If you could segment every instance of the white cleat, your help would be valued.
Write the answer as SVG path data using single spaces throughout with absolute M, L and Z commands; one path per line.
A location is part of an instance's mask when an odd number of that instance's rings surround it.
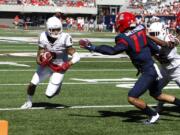
M 144 122 L 144 124 L 148 124 L 146 125 L 150 124 L 154 124 L 160 117 L 161 116 L 157 113 L 156 115 L 150 117 L 149 119 Z
M 32 102 L 28 101 L 24 103 L 21 107 L 21 109 L 28 109 L 32 107 Z

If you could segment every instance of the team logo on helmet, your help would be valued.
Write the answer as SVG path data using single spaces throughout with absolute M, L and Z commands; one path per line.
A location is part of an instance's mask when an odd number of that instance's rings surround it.
M 124 20 L 124 14 L 121 14 L 119 18 L 119 20 Z

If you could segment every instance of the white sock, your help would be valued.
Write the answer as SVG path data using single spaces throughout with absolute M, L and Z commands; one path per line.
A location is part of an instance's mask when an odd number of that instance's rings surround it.
M 27 102 L 32 102 L 32 97 L 34 96 L 28 95 L 27 96 Z

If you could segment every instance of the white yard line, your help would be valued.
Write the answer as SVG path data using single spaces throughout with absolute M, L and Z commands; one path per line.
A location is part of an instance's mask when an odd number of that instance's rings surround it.
M 92 61 L 94 60 L 90 61 L 80 61 L 80 63 L 107 63 L 105 62 L 112 63 L 129 63 L 132 61 L 121 61 L 123 60 L 115 61 L 113 60 L 109 61 L 111 60 L 105 61 L 107 60 L 100 61 L 96 60 Z M 14 61 L 12 62 L 25 63 L 36 63 L 36 61 Z M 12 61 L 7 61 L 10 62 Z
M 78 84 L 76 85 L 83 84 L 115 84 L 120 82 L 96 82 L 98 83 L 90 82 L 64 82 L 63 85 L 74 85 Z M 9 84 L 11 83 L 3 84 L 1 82 L 0 86 L 24 86 L 29 84 L 27 83 L 13 83 Z M 46 85 L 49 83 L 40 83 L 40 85 Z
M 0 36 L 0 41 L 13 42 L 24 42 L 33 43 L 37 44 L 38 40 L 38 37 L 8 37 Z M 109 42 L 107 43 L 111 42 L 114 42 L 114 38 L 112 38 L 114 37 L 110 38 L 106 37 L 108 38 L 85 38 L 93 42 Z M 79 42 L 80 39 L 83 39 L 81 38 L 75 38 L 77 37 L 73 38 L 74 43 L 75 42 Z
M 122 71 L 126 71 L 133 72 L 138 70 L 131 68 L 133 69 L 71 69 L 67 71 L 71 71 L 86 72 L 93 72 L 91 71 L 96 72 L 100 72 L 109 71 L 113 72 Z M 0 72 L 29 72 L 36 71 L 36 69 L 31 69 L 23 70 L 19 69 L 9 70 L 1 69 Z
M 0 65 L 8 65 L 22 67 L 31 67 L 29 65 L 21 64 L 19 64 L 15 62 L 1 62 L 0 60 Z
M 124 83 L 129 83 L 127 84 L 131 83 L 130 84 L 135 82 L 130 82 L 132 83 L 128 82 L 120 82 L 116 81 L 114 82 L 64 82 L 63 85 L 73 85 L 86 84 L 84 85 L 91 84 L 119 84 L 119 83 L 123 84 Z M 6 83 L 8 84 L 4 83 L 5 84 L 1 83 L 0 82 L 0 86 L 24 86 L 30 84 L 28 83 Z M 38 85 L 46 85 L 49 83 L 41 83 Z
M 107 84 L 108 85 L 112 84 L 114 85 L 115 83 L 115 87 L 127 89 L 131 89 L 134 85 L 135 81 L 125 81 L 121 80 L 121 82 L 119 79 L 119 81 L 115 79 L 114 81 L 102 81 L 104 82 L 99 81 L 95 82 L 97 81 L 80 82 L 64 82 L 63 85 L 103 85 Z M 27 83 L 1 83 L 0 86 L 7 86 L 5 87 L 10 86 L 26 86 L 29 84 Z M 173 82 L 169 83 L 164 89 L 169 89 L 174 90 L 179 89 L 179 87 Z M 41 83 L 38 85 L 46 85 L 49 83 Z
M 78 105 L 80 106 L 70 106 L 68 107 L 64 106 L 54 107 L 54 109 L 86 109 L 91 108 L 89 109 L 94 108 L 134 108 L 134 106 L 132 105 L 94 105 L 86 106 L 82 106 Z M 22 110 L 26 110 L 28 109 L 14 108 L 0 108 L 0 111 L 15 111 Z M 27 110 L 42 110 L 47 109 L 48 105 L 47 107 L 33 107 Z M 166 104 L 163 106 L 175 106 L 171 104 L 170 104 Z M 149 104 L 149 106 L 155 106 L 158 104 Z

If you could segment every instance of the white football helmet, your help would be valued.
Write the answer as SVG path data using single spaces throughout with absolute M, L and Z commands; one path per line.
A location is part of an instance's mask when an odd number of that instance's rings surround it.
M 54 38 L 58 38 L 59 34 L 60 35 L 62 31 L 62 24 L 60 20 L 61 19 L 56 18 L 58 17 L 52 16 L 54 17 L 50 17 L 47 21 L 46 25 L 47 29 L 47 31 L 50 37 Z
M 167 34 L 166 30 L 164 28 L 162 23 L 158 22 L 155 22 L 151 24 L 148 31 L 151 36 L 155 36 L 160 39 L 164 41 L 165 41 L 165 38 Z
M 171 41 L 169 42 L 174 42 L 178 41 L 178 39 L 167 31 L 164 27 L 162 23 L 158 22 L 155 22 L 151 24 L 149 28 L 149 33 L 151 36 L 155 36 L 160 39 L 164 41 L 168 42 Z

